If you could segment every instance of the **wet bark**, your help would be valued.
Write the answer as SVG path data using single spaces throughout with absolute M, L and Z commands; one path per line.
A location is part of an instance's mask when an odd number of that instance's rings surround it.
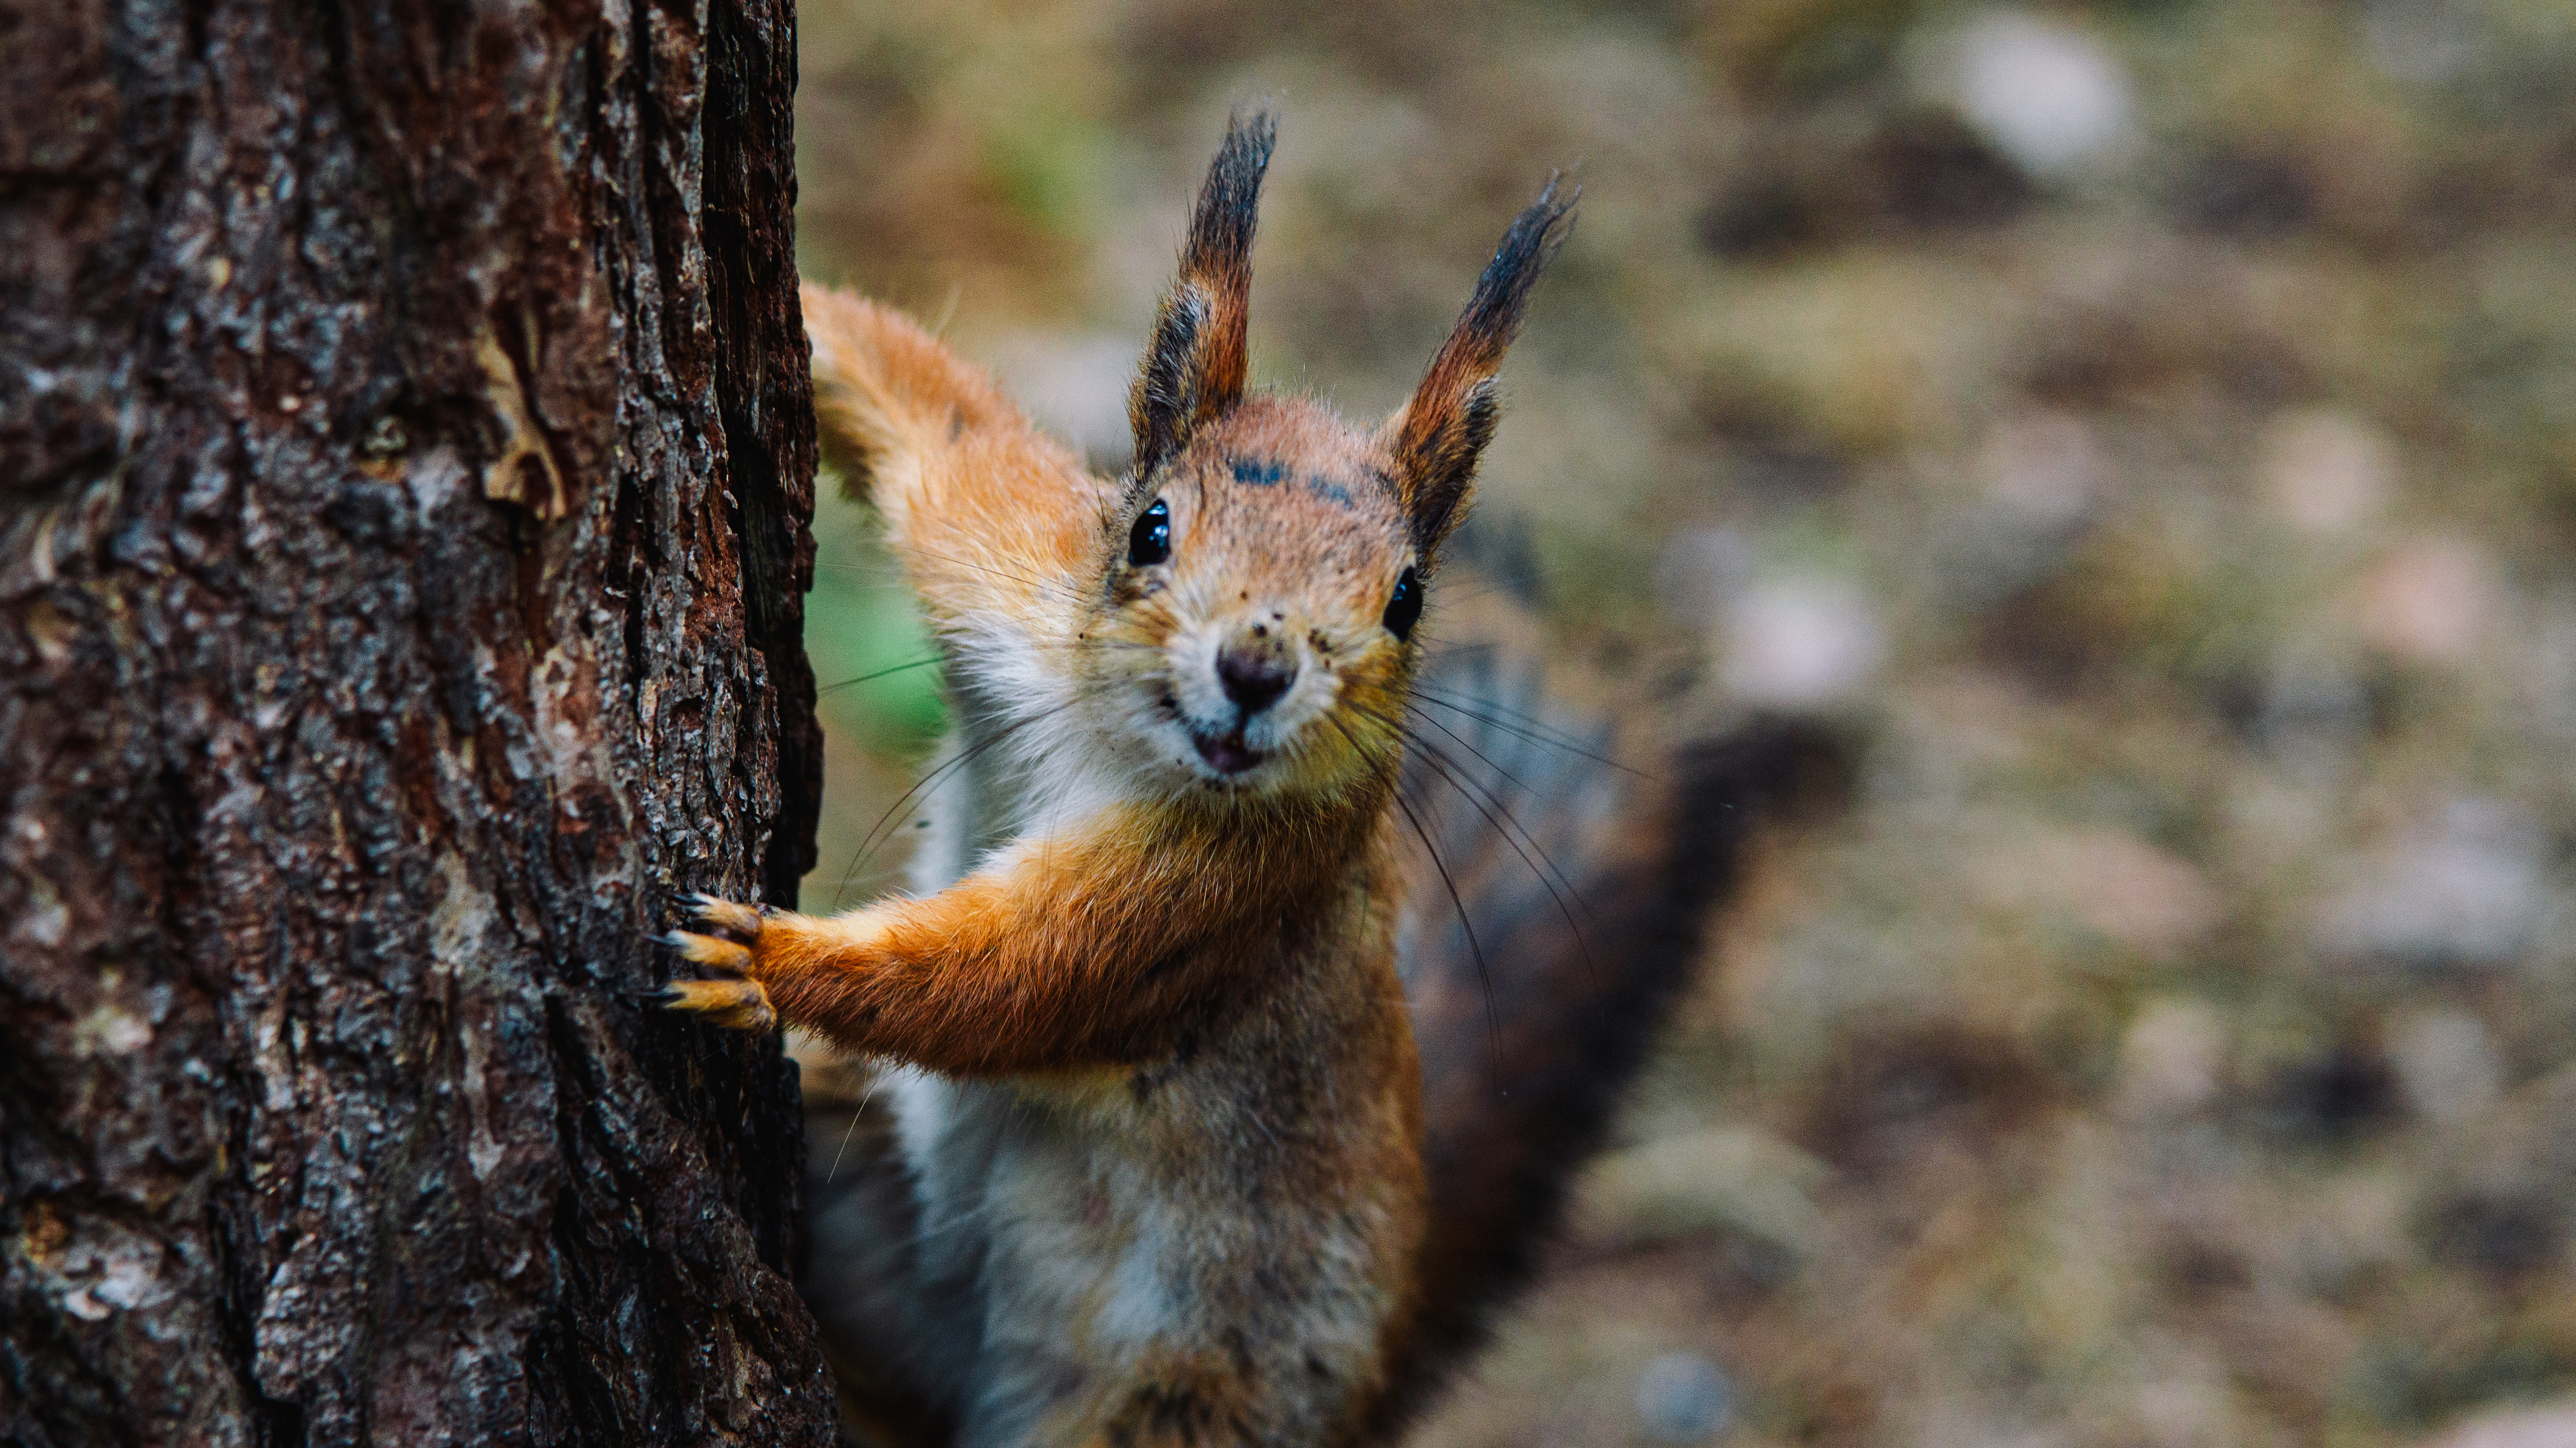
M 791 255 L 788 0 L 585 0 L 473 7 L 388 0 L 0 0 L 0 1440 L 11 1444 L 830 1443 L 831 1396 L 811 1324 L 784 1275 L 801 1154 L 793 1072 L 774 1047 L 681 1024 L 640 1001 L 667 965 L 651 940 L 689 889 L 789 900 L 810 858 L 819 764 L 800 608 L 811 567 L 812 433 Z

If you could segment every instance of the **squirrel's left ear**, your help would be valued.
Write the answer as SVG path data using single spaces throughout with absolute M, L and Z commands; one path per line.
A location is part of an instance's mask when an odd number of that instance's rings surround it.
M 1266 109 L 1234 116 L 1198 198 L 1177 281 L 1164 299 L 1129 403 L 1138 479 L 1180 450 L 1194 430 L 1231 409 L 1242 397 L 1247 377 L 1250 262 L 1260 186 L 1275 144 L 1276 117 Z
M 1411 398 L 1389 419 L 1382 433 L 1395 459 L 1399 492 L 1410 518 L 1416 549 L 1428 559 L 1464 518 L 1464 505 L 1478 459 L 1495 431 L 1498 409 L 1494 377 L 1523 320 L 1530 288 L 1571 229 L 1571 215 L 1580 190 L 1560 195 L 1560 177 L 1553 176 L 1539 198 L 1514 220 L 1479 280 L 1472 299 Z

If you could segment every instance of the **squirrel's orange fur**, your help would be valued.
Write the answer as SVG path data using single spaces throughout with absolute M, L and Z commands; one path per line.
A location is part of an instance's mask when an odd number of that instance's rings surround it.
M 947 656 L 973 818 L 930 892 L 826 918 L 703 900 L 677 947 L 716 978 L 674 982 L 671 1003 L 722 1025 L 764 1029 L 774 1017 L 894 1064 L 919 1235 L 887 1259 L 903 1284 L 859 1331 L 916 1379 L 929 1417 L 965 1444 L 1351 1442 L 1389 1419 L 1393 1371 L 1426 1312 L 1418 1263 L 1427 1232 L 1420 1072 L 1395 956 L 1404 888 L 1396 850 L 1404 712 L 1419 659 L 1411 625 L 1494 424 L 1493 376 L 1570 209 L 1553 187 L 1515 223 L 1421 389 L 1384 428 L 1360 432 L 1311 400 L 1244 393 L 1253 206 L 1272 140 L 1266 115 L 1233 126 L 1211 172 L 1134 389 L 1135 473 L 1107 482 L 1032 427 L 988 379 L 894 311 L 810 285 L 805 298 L 827 454 L 877 510 Z

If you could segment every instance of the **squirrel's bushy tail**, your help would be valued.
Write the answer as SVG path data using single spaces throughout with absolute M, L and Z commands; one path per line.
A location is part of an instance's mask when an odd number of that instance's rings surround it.
M 1428 844 L 1409 893 L 1402 961 L 1423 1063 L 1431 1222 L 1412 1312 L 1364 1441 L 1391 1441 L 1485 1337 L 1494 1312 L 1525 1283 L 1561 1216 L 1570 1182 L 1603 1142 L 1614 1112 L 1703 956 L 1704 926 L 1737 887 L 1752 831 L 1782 808 L 1841 788 L 1849 763 L 1844 739 L 1814 722 L 1756 717 L 1679 749 L 1643 777 L 1608 762 L 1603 733 L 1579 711 L 1551 703 L 1509 653 L 1466 647 L 1430 671 L 1418 691 L 1405 805 Z

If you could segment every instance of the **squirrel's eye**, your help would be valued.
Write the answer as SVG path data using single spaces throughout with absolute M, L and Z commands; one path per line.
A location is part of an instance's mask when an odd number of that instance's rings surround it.
M 1400 641 L 1409 640 L 1412 631 L 1421 614 L 1423 604 L 1422 589 L 1416 570 L 1409 566 L 1400 574 L 1382 620 L 1386 629 Z
M 1170 509 L 1165 501 L 1157 498 L 1139 517 L 1131 530 L 1127 560 L 1131 566 L 1144 567 L 1160 563 L 1169 558 L 1171 550 Z

